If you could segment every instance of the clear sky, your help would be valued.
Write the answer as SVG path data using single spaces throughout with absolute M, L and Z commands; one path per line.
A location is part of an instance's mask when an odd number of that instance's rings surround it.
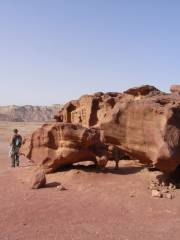
M 145 84 L 153 85 L 167 92 L 171 84 L 180 84 L 180 0 L 174 0 L 0 0 L 0 105 L 15 104 L 39 104 L 43 105 L 57 103 L 63 103 L 68 100 L 77 98 L 83 94 L 101 91 L 122 91 L 130 87 Z

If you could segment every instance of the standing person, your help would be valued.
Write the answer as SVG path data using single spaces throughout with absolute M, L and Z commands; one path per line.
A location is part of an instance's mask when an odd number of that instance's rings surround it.
M 13 130 L 14 134 L 12 138 L 11 144 L 10 144 L 12 149 L 11 151 L 12 167 L 19 166 L 19 150 L 22 144 L 22 138 L 20 134 L 18 134 L 18 129 L 15 129 Z

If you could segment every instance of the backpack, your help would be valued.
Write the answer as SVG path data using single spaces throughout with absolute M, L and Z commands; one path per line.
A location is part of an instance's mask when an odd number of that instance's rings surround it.
M 18 134 L 15 138 L 15 142 L 14 140 L 15 144 L 16 147 L 21 147 L 22 143 L 22 137 L 19 135 Z

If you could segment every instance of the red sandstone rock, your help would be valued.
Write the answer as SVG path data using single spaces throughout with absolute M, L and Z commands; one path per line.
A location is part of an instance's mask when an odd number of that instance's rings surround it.
M 180 95 L 180 85 L 172 85 L 170 90 L 172 91 L 170 92 Z
M 43 170 L 39 169 L 33 176 L 31 180 L 31 188 L 34 189 L 38 189 L 44 187 L 46 183 L 46 179 L 45 172 Z
M 158 89 L 153 86 L 145 85 L 144 85 L 140 87 L 131 88 L 124 92 L 125 93 L 136 96 L 143 95 L 147 95 L 151 93 L 151 94 L 154 93 L 156 94 L 160 92 Z
M 177 167 L 180 162 L 180 100 L 168 95 L 157 95 L 157 96 L 145 98 L 128 102 L 119 101 L 106 118 L 99 123 L 99 127 L 103 133 L 104 137 L 104 142 L 114 144 L 126 152 L 145 163 L 151 163 L 162 171 L 167 172 L 173 171 Z
M 93 129 L 88 129 L 79 125 L 58 123 L 52 124 L 46 124 L 41 127 L 35 131 L 30 139 L 26 139 L 21 149 L 21 153 L 34 162 L 38 165 L 44 168 L 46 172 L 52 172 L 56 170 L 61 166 L 75 163 L 85 161 L 92 161 L 98 164 L 102 164 L 101 158 L 105 157 L 104 145 L 100 142 L 100 134 L 99 130 Z
M 162 198 L 162 193 L 158 190 L 152 190 L 152 197 L 161 198 Z
M 34 133 L 31 140 L 27 140 L 26 144 L 23 147 L 26 156 L 35 161 L 49 168 L 56 169 L 63 164 L 89 160 L 96 161 L 98 153 L 99 146 L 106 145 L 114 145 L 122 152 L 129 154 L 144 163 L 151 164 L 155 167 L 164 172 L 172 172 L 180 163 L 180 97 L 175 94 L 165 94 L 154 87 L 145 85 L 141 87 L 129 89 L 124 93 L 97 93 L 93 95 L 87 95 L 83 96 L 78 100 L 67 103 L 62 110 L 55 117 L 57 121 L 64 122 L 64 124 L 54 125 L 45 125 Z M 87 137 L 93 138 L 87 145 Z M 94 131 L 96 138 L 92 137 L 91 131 Z M 100 157 L 102 157 L 102 149 L 100 148 Z M 92 152 L 92 148 L 96 146 L 96 150 Z M 84 132 L 86 137 L 82 138 Z M 94 139 L 99 143 L 95 144 Z M 103 157 L 103 163 L 106 154 Z

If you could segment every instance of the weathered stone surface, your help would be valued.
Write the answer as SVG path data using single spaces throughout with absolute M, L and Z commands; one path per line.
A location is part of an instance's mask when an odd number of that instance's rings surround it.
M 57 189 L 60 191 L 66 191 L 68 189 L 61 184 L 58 186 L 57 185 Z
M 162 196 L 161 192 L 157 190 L 152 190 L 152 197 L 161 198 Z
M 56 120 L 59 121 L 60 117 L 65 122 L 79 123 L 87 127 L 98 127 L 101 131 L 101 138 L 104 143 L 118 146 L 118 148 L 145 163 L 153 164 L 153 166 L 165 172 L 172 172 L 180 162 L 180 97 L 175 94 L 165 94 L 154 87 L 145 85 L 145 86 L 129 89 L 123 93 L 108 93 L 82 96 L 79 100 L 66 104 L 61 112 L 55 116 Z
M 171 92 L 175 94 L 180 95 L 180 85 L 172 85 L 170 91 L 171 89 Z
M 88 129 L 79 125 L 58 123 L 52 124 L 46 124 L 41 127 L 35 131 L 30 139 L 26 139 L 21 149 L 21 153 L 34 162 L 38 165 L 43 167 L 46 172 L 52 172 L 56 170 L 62 166 L 84 161 L 92 161 L 102 166 L 102 162 L 106 156 L 105 145 L 101 143 L 100 138 L 100 134 L 99 130 L 93 129 Z M 106 164 L 106 162 L 103 163 Z
M 135 101 L 123 103 L 119 102 L 112 110 L 111 119 L 108 115 L 108 119 L 99 123 L 99 128 L 103 131 L 104 137 L 104 142 L 109 143 L 113 143 L 117 145 L 122 149 L 143 162 L 150 163 L 162 171 L 173 171 L 179 163 L 180 151 L 180 101 L 177 102 L 172 96 L 163 96 L 159 95 L 151 98 L 145 98 Z
M 180 96 L 176 94 L 165 94 L 154 87 L 145 85 L 145 86 L 130 89 L 122 93 L 111 92 L 107 93 L 97 93 L 93 95 L 87 95 L 83 96 L 78 100 L 67 103 L 59 113 L 54 118 L 59 122 L 63 122 L 56 125 L 45 125 L 34 133 L 31 140 L 27 140 L 23 147 L 25 155 L 31 159 L 49 168 L 56 169 L 63 164 L 89 160 L 103 162 L 107 162 L 107 158 L 112 154 L 111 148 L 108 155 L 108 146 L 112 145 L 119 150 L 119 157 L 114 156 L 114 160 L 120 159 L 120 153 L 129 155 L 139 160 L 143 163 L 150 164 L 155 167 L 164 172 L 172 172 L 180 163 Z M 92 140 L 87 145 L 87 135 Z M 93 131 L 95 135 L 96 143 L 92 135 Z M 81 138 L 85 132 L 86 137 Z M 102 155 L 102 147 L 104 151 Z
M 173 199 L 173 195 L 170 193 L 168 193 L 164 196 L 169 199 Z
M 34 189 L 38 189 L 44 187 L 46 183 L 46 178 L 44 170 L 40 170 L 40 169 L 36 171 L 31 180 L 31 188 Z
M 144 85 L 140 87 L 137 87 L 131 88 L 124 92 L 125 93 L 136 96 L 143 96 L 143 95 L 145 96 L 149 94 L 153 95 L 157 95 L 156 94 L 161 92 L 156 88 L 154 86 Z

